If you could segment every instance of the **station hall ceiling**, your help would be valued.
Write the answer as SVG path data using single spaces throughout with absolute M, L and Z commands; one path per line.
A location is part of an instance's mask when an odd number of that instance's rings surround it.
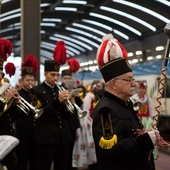
M 55 47 L 56 41 L 63 40 L 65 41 L 68 57 L 72 57 L 85 55 L 89 61 L 88 55 L 92 52 L 96 51 L 102 40 L 101 40 L 105 33 L 111 33 L 123 44 L 135 40 L 140 41 L 150 35 L 153 35 L 162 32 L 166 24 L 170 22 L 170 0 L 97 0 L 47 0 L 41 0 L 40 8 L 41 6 L 41 49 L 40 56 L 41 62 L 48 58 L 48 56 L 52 56 L 53 51 Z M 20 21 L 21 13 L 20 0 L 2 0 L 1 4 L 0 23 L 0 37 L 4 37 L 8 39 L 12 42 L 16 56 L 20 56 L 20 45 L 21 47 L 20 34 L 21 23 Z

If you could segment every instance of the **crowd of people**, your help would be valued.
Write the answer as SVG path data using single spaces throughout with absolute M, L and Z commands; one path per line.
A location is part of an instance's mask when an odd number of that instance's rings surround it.
M 145 88 L 142 99 L 138 93 L 134 95 L 136 88 L 136 84 L 131 66 L 128 61 L 127 53 L 123 46 L 111 35 L 107 35 L 103 40 L 97 52 L 97 62 L 104 80 L 95 80 L 90 83 L 87 88 L 82 84 L 78 84 L 71 75 L 79 69 L 75 61 L 70 65 L 69 69 L 63 70 L 59 75 L 61 65 L 66 63 L 66 50 L 63 41 L 57 43 L 54 53 L 53 58 L 44 62 L 44 71 L 45 79 L 42 83 L 35 85 L 36 78 L 39 67 L 38 61 L 35 56 L 30 55 L 26 56 L 21 66 L 21 77 L 15 88 L 11 88 L 1 96 L 6 100 L 5 105 L 1 100 L 1 106 L 4 109 L 0 115 L 0 135 L 9 135 L 14 136 L 19 139 L 19 143 L 4 159 L 0 161 L 3 170 L 6 166 L 7 170 L 71 170 L 75 169 L 104 170 L 116 169 L 125 170 L 129 169 L 134 170 L 155 170 L 153 151 L 160 137 L 158 130 L 152 130 L 151 125 L 147 128 L 145 124 L 149 119 L 151 123 L 154 112 L 151 106 L 151 101 L 146 94 L 146 87 L 141 85 L 138 90 Z M 1 64 L 0 81 L 2 86 L 5 76 L 3 70 L 3 64 L 6 59 L 0 53 Z M 140 110 L 134 110 L 132 97 L 141 103 Z M 73 90 L 79 88 L 83 89 L 78 94 L 72 94 Z M 13 99 L 11 104 L 6 110 L 7 99 Z M 77 69 L 72 70 L 70 66 L 76 64 Z M 141 115 L 147 118 L 144 122 Z M 81 111 L 85 114 L 80 118 Z M 58 83 L 60 79 L 62 83 Z

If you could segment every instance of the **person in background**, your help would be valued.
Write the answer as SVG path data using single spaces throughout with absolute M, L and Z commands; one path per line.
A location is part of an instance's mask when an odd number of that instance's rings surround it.
M 101 85 L 101 82 L 98 80 L 94 80 L 89 88 L 89 90 L 86 94 L 84 98 L 83 106 L 83 110 L 85 110 L 89 111 L 89 114 L 91 114 L 95 106 L 99 99 L 99 97 L 97 93 L 97 91 Z
M 16 118 L 16 113 L 18 112 L 18 108 L 16 107 L 16 103 L 18 103 L 18 93 L 16 89 L 11 87 L 11 88 L 1 92 L 0 99 L 0 135 L 7 135 L 14 136 L 14 121 Z M 2 38 L 0 38 L 0 86 L 1 86 L 5 83 L 4 78 L 5 74 L 3 72 L 4 66 L 3 68 L 4 63 L 10 55 L 12 51 L 12 45 L 10 41 L 6 39 Z M 2 161 L 1 159 L 1 164 L 4 166 L 6 166 L 8 170 L 16 170 L 17 168 L 17 161 L 15 153 L 15 149 L 14 148 Z M 13 69 L 12 74 L 16 73 L 15 72 Z
M 71 130 L 73 140 L 72 141 L 70 144 L 70 149 L 69 166 L 69 170 L 72 170 L 73 169 L 72 165 L 72 161 L 73 149 L 75 141 L 76 136 L 76 132 L 77 128 L 81 127 L 80 126 L 80 122 L 77 114 L 76 112 L 72 114 L 71 115 L 71 116 L 69 120 L 69 122 Z M 72 89 L 76 88 L 76 84 L 72 81 L 75 84 L 70 85 L 66 87 L 66 83 L 69 81 L 73 80 L 72 76 L 72 71 L 69 69 L 64 69 L 66 70 L 62 70 L 61 77 L 62 84 L 61 85 L 67 89 L 71 91 Z M 82 103 L 83 103 L 81 99 L 77 96 L 75 96 L 75 103 L 79 106 L 81 107 Z
M 36 137 L 37 141 L 38 161 L 39 163 L 38 170 L 50 170 L 52 162 L 55 170 L 68 170 L 69 166 L 70 144 L 73 140 L 72 137 L 71 130 L 69 122 L 70 116 L 71 114 L 66 105 L 67 99 L 69 94 L 69 90 L 61 90 L 59 85 L 57 84 L 59 77 L 59 71 L 61 63 L 65 64 L 66 58 L 66 51 L 64 41 L 58 41 L 56 47 L 54 51 L 54 60 L 45 60 L 44 66 L 44 72 L 45 78 L 44 82 L 34 87 L 34 91 L 37 98 L 41 102 L 41 107 L 44 111 L 40 118 L 36 119 Z
M 15 136 L 14 133 L 15 128 L 14 127 L 14 121 L 16 120 L 18 109 L 16 106 L 16 105 L 18 102 L 18 92 L 16 89 L 12 88 L 10 89 L 0 96 L 1 101 L 0 122 L 0 135 L 6 135 Z M 1 162 L 3 166 L 6 166 L 8 170 L 17 170 L 17 166 L 18 162 L 17 161 L 15 149 L 13 149 Z M 3 102 L 4 100 L 5 102 L 5 103 Z
M 128 170 L 126 169 L 135 170 L 155 170 L 155 168 L 152 151 L 158 140 L 160 138 L 158 130 L 152 130 L 148 132 L 143 130 L 143 126 L 136 115 L 136 113 L 133 109 L 133 104 L 129 99 L 134 93 L 136 85 L 135 78 L 134 80 L 132 69 L 128 61 L 127 51 L 124 48 L 111 34 L 109 34 L 103 37 L 103 41 L 99 47 L 96 56 L 99 69 L 105 81 L 105 89 L 104 94 L 94 109 L 91 116 L 93 119 L 93 135 L 95 143 L 96 152 L 97 158 L 97 166 L 98 170 L 108 170 L 112 169 L 121 170 Z
M 151 98 L 147 95 L 147 85 L 144 84 L 144 82 L 138 82 L 137 87 L 137 93 L 134 94 L 130 99 L 135 102 L 139 102 L 141 103 L 141 107 L 140 105 L 138 112 L 137 110 L 137 115 L 141 121 L 146 131 L 147 130 L 151 130 L 152 128 L 153 121 L 153 117 L 155 113 L 152 102 Z M 154 159 L 157 159 L 158 157 L 158 151 L 157 147 L 155 147 L 154 152 Z
M 25 113 L 21 108 L 19 111 L 18 116 L 15 122 L 15 134 L 17 138 L 18 138 L 20 142 L 16 149 L 16 151 L 18 162 L 18 170 L 24 170 L 28 169 L 33 170 L 37 170 L 37 153 L 36 144 L 35 127 L 35 123 L 34 112 L 27 105 L 28 109 L 25 109 Z M 35 80 L 39 65 L 38 61 L 35 56 L 31 55 L 27 55 L 26 54 L 25 59 L 22 63 L 21 68 L 21 80 L 22 88 L 18 91 L 20 96 L 27 102 L 31 105 L 32 99 L 32 91 L 31 91 L 35 84 Z M 20 99 L 21 100 L 21 104 L 24 103 L 22 104 L 26 103 Z
M 76 139 L 73 151 L 73 166 L 79 168 L 87 168 L 90 170 L 97 170 L 96 157 L 96 156 L 93 137 L 92 132 L 92 119 L 90 116 L 91 113 L 94 107 L 95 102 L 99 99 L 94 95 L 96 94 L 95 91 L 100 82 L 99 80 L 94 80 L 96 81 L 93 81 L 91 86 L 89 92 L 87 92 L 83 101 L 83 106 L 82 110 L 87 111 L 87 115 L 83 118 L 80 119 L 80 121 L 81 127 L 77 129 L 76 135 Z

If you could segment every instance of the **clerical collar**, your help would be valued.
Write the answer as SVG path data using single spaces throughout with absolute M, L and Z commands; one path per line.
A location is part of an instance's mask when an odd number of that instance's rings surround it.
M 54 86 L 52 86 L 45 81 L 45 84 L 51 88 L 52 88 L 52 89 L 56 87 Z

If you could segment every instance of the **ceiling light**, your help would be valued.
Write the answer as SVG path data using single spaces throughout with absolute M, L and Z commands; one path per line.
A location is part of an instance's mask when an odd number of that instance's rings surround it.
M 128 57 L 132 57 L 134 54 L 131 52 L 129 52 L 128 55 Z
M 11 19 L 16 18 L 21 16 L 21 13 L 17 13 L 19 14 L 13 14 L 7 17 L 1 18 L 0 22 L 3 22 Z
M 41 34 L 45 34 L 47 32 L 45 30 L 41 30 L 40 32 Z
M 44 3 L 40 4 L 40 7 L 45 7 L 50 6 L 50 3 Z
M 157 55 L 156 57 L 157 59 L 161 59 L 162 57 L 162 55 Z
M 132 61 L 131 59 L 131 64 L 134 64 L 139 62 L 139 60 L 137 59 L 133 59 Z
M 169 19 L 151 10 L 140 5 L 135 4 L 137 3 L 128 2 L 130 1 L 120 0 L 113 0 L 113 2 L 119 3 L 124 5 L 129 6 L 136 9 L 153 16 L 154 17 L 155 17 L 160 20 L 161 20 L 166 23 L 169 23 L 170 21 Z
M 98 37 L 88 33 L 84 31 L 81 31 L 81 30 L 69 27 L 66 27 L 65 29 L 70 31 L 78 33 L 88 37 L 96 40 L 97 42 L 98 40 L 101 44 L 101 38 L 98 38 Z
M 88 3 L 85 1 L 71 0 L 64 0 L 63 3 L 68 4 L 68 3 L 71 4 L 80 4 L 84 5 Z
M 55 27 L 55 24 L 53 23 L 42 23 L 39 25 L 44 26 L 48 26 Z
M 5 29 L 1 30 L 0 29 L 0 33 L 2 33 L 15 30 L 20 29 L 20 26 L 16 27 L 12 28 L 13 27 Z
M 11 1 L 12 0 L 2 0 L 4 1 L 0 1 L 1 4 L 4 4 Z
M 116 24 L 122 26 L 120 27 L 124 27 L 124 28 L 129 30 L 135 34 L 137 34 L 139 36 L 143 35 L 141 34 L 142 33 L 132 27 L 124 23 L 114 19 L 100 14 L 94 13 L 91 12 L 89 15 L 95 17 L 106 20 L 107 21 L 112 22 Z
M 136 51 L 135 54 L 137 55 L 141 55 L 142 53 L 142 51 Z
M 41 45 L 41 47 L 48 49 L 52 51 L 54 50 L 55 46 L 55 45 L 50 43 L 42 42 Z M 68 46 L 66 46 L 66 50 L 69 50 L 73 52 L 78 55 L 80 54 L 80 52 L 73 48 Z
M 124 17 L 129 18 L 129 19 L 139 23 L 140 24 L 152 30 L 152 31 L 156 31 L 156 28 L 154 27 L 150 24 L 138 18 L 133 15 L 127 14 L 129 13 L 122 12 L 122 11 L 107 7 L 103 6 L 101 6 L 100 9 L 113 13 L 115 13 Z
M 113 28 L 109 26 L 105 25 L 95 21 L 84 19 L 82 19 L 82 22 L 84 22 L 92 24 L 98 26 L 96 27 L 101 27 L 108 30 L 112 32 L 112 31 L 116 34 L 126 39 L 127 41 L 129 38 L 129 37 L 121 32 L 115 29 L 113 31 Z
M 16 36 L 12 35 L 10 36 L 5 36 L 6 39 L 14 39 L 18 37 L 15 35 Z
M 21 12 L 21 11 L 20 7 L 19 9 L 12 10 L 8 12 L 6 12 L 2 14 L 1 13 L 1 18 L 5 17 L 9 15 L 14 15 L 12 14 L 17 13 Z
M 47 22 L 61 22 L 62 20 L 61 19 L 53 18 L 43 18 L 42 21 Z
M 55 7 L 55 10 L 58 11 L 70 11 L 74 12 L 77 11 L 77 8 L 65 7 Z
M 155 0 L 157 1 L 169 7 L 170 7 L 170 2 L 166 0 Z
M 127 40 L 129 40 L 129 37 L 123 33 L 115 29 L 113 29 L 113 32 L 118 35 L 122 37 Z
M 153 59 L 153 56 L 149 56 L 148 55 L 147 60 L 149 60 L 149 61 Z
M 64 41 L 65 39 L 69 41 L 73 42 L 79 45 L 85 47 L 83 48 L 87 48 L 87 49 L 92 51 L 94 49 L 92 48 L 84 43 L 83 43 L 80 41 L 74 39 L 67 36 L 63 36 Z M 48 39 L 52 39 L 55 38 L 55 37 L 51 37 Z M 55 34 L 56 37 L 58 37 L 58 36 L 59 35 Z
M 8 27 L 12 27 L 13 28 L 17 26 L 21 26 L 21 23 L 19 21 L 18 23 L 14 23 L 9 25 Z
M 114 30 L 111 28 L 113 27 L 108 26 L 104 24 L 102 24 L 99 22 L 98 22 L 91 20 L 86 19 L 82 19 L 82 22 L 85 22 L 90 24 L 95 25 L 98 27 L 101 27 L 110 31 Z
M 74 35 L 70 35 L 73 37 L 81 40 L 87 43 L 92 45 L 97 48 L 99 47 L 99 45 L 95 43 L 94 42 L 89 40 L 90 39 L 83 38 L 85 37 Z
M 73 48 L 68 46 L 66 46 L 66 50 L 69 50 L 78 55 L 80 55 L 80 52 Z
M 78 45 L 79 44 L 75 44 L 66 40 L 64 40 L 65 44 L 73 47 L 83 52 L 87 51 L 86 50 Z M 58 35 L 56 34 L 54 35 L 60 38 L 52 37 L 50 37 L 50 39 L 56 41 L 61 41 L 59 40 L 65 39 L 63 38 L 67 36 L 65 36 L 63 37 L 62 35 Z M 62 36 L 62 39 L 61 38 Z
M 157 46 L 156 49 L 156 51 L 160 51 L 164 50 L 164 47 L 162 46 Z
M 103 32 L 88 26 L 82 25 L 84 24 L 73 23 L 72 25 L 74 26 L 88 30 L 98 34 L 102 36 L 103 36 L 106 34 Z

